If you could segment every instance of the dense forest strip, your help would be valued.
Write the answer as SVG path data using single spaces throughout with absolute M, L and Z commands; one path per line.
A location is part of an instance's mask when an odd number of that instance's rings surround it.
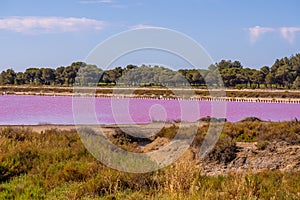
M 144 65 L 138 66 L 130 64 L 122 67 L 118 66 L 113 69 L 101 69 L 102 66 L 91 65 L 83 62 L 75 62 L 68 66 L 62 66 L 55 69 L 49 68 L 29 68 L 22 72 L 16 72 L 12 69 L 3 70 L 0 74 L 0 85 L 22 85 L 29 84 L 33 86 L 40 85 L 65 86 L 126 86 L 130 87 L 143 86 L 147 86 L 151 87 L 156 86 L 172 86 L 176 87 L 195 86 L 199 87 L 212 86 L 224 86 L 228 88 L 235 88 L 240 89 L 247 88 L 254 89 L 258 88 L 273 89 L 300 89 L 300 53 L 287 58 L 277 59 L 271 67 L 265 65 L 259 69 L 246 68 L 238 61 L 224 60 L 209 66 L 197 66 L 202 69 L 183 69 L 176 70 L 160 66 L 150 66 Z

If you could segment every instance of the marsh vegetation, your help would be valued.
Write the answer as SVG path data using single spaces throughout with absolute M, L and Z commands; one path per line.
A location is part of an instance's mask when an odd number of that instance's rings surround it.
M 247 170 L 242 173 L 231 172 L 226 174 L 213 176 L 205 175 L 197 165 L 197 160 L 187 152 L 178 161 L 163 169 L 154 172 L 142 174 L 131 174 L 117 171 L 104 166 L 87 151 L 75 130 L 66 130 L 52 129 L 40 132 L 35 132 L 28 128 L 15 128 L 7 127 L 0 130 L 0 199 L 7 199 L 143 199 L 258 199 L 300 199 L 300 172 L 293 170 L 284 172 L 277 170 L 265 170 L 258 172 Z M 299 121 L 281 122 L 264 122 L 248 119 L 243 122 L 233 123 L 226 123 L 219 141 L 207 158 L 207 162 L 226 163 L 235 158 L 237 151 L 236 144 L 240 142 L 255 143 L 262 149 L 267 148 L 270 143 L 276 141 L 284 141 L 289 144 L 300 144 L 300 125 Z M 118 137 L 111 138 L 112 142 L 134 152 L 139 141 L 118 131 Z M 208 126 L 204 125 L 199 129 L 191 148 L 197 149 L 202 142 Z M 173 138 L 176 125 L 163 129 L 156 137 L 169 139 Z

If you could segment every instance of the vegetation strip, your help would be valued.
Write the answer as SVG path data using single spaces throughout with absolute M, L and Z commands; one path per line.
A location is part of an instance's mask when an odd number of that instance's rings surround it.
M 208 125 L 204 122 L 211 119 L 203 118 L 199 130 L 190 150 L 185 153 L 177 162 L 168 167 L 161 170 L 145 174 L 130 174 L 116 171 L 106 167 L 96 160 L 85 148 L 75 130 L 48 129 L 38 133 L 28 128 L 2 127 L 0 131 L 0 199 L 7 199 L 130 199 L 235 199 L 241 199 L 245 198 L 254 199 L 300 199 L 300 181 L 299 159 L 300 141 L 300 123 L 296 120 L 288 122 L 263 122 L 256 118 L 248 118 L 236 123 L 226 123 L 219 141 L 211 153 L 206 157 L 202 166 L 195 154 L 205 135 Z M 173 138 L 176 132 L 176 123 L 162 129 L 144 149 L 139 148 L 139 140 L 133 137 L 129 137 L 117 128 L 109 137 L 111 141 L 122 148 L 136 152 L 151 151 Z M 262 169 L 256 169 L 248 164 L 253 162 L 253 156 L 262 154 L 266 160 L 259 165 Z M 227 171 L 220 170 L 221 166 L 226 166 Z M 255 150 L 247 148 L 254 144 Z M 241 166 L 240 170 L 233 167 Z M 216 171 L 215 176 L 210 172 Z M 248 165 L 248 169 L 242 167 Z
M 98 66 L 87 64 L 83 62 L 75 62 L 68 66 L 62 66 L 55 69 L 47 68 L 29 68 L 22 72 L 16 72 L 12 69 L 8 69 L 1 72 L 0 77 L 0 85 L 22 85 L 26 84 L 33 85 L 72 86 L 114 86 L 116 85 L 133 87 L 138 86 L 177 86 L 175 87 L 190 86 L 202 87 L 209 86 L 215 87 L 222 86 L 241 89 L 246 88 L 254 89 L 260 88 L 300 89 L 300 54 L 296 54 L 289 57 L 285 57 L 281 59 L 277 59 L 271 67 L 267 66 L 263 66 L 259 69 L 244 68 L 242 64 L 238 61 L 224 60 L 209 66 L 196 66 L 204 69 L 182 69 L 175 71 L 162 66 L 149 66 L 145 65 L 137 66 L 130 64 L 123 68 L 119 67 L 104 70 L 98 67 L 104 68 L 107 66 Z M 209 67 L 205 70 L 203 67 Z

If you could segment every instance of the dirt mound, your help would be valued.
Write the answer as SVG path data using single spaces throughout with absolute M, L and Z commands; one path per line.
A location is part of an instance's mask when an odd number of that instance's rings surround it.
M 203 122 L 225 122 L 228 120 L 225 118 L 218 118 L 207 116 L 205 117 L 203 117 L 198 120 L 198 121 Z
M 257 121 L 260 122 L 264 121 L 256 117 L 247 117 L 243 119 L 238 122 L 255 122 Z

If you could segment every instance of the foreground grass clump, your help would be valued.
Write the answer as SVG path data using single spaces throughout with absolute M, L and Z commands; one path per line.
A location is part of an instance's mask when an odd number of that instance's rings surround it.
M 297 120 L 281 122 L 263 122 L 256 120 L 252 122 L 248 122 L 226 123 L 223 130 L 223 134 L 230 136 L 231 138 L 235 138 L 237 142 L 252 142 L 275 141 L 279 142 L 280 141 L 284 141 L 290 144 L 300 144 L 300 122 Z
M 93 157 L 85 148 L 75 130 L 69 131 L 62 131 L 54 129 L 45 131 L 37 134 L 29 129 L 19 129 L 5 128 L 0 131 L 0 199 L 126 199 L 300 199 L 300 172 L 283 173 L 278 171 L 265 171 L 255 174 L 238 174 L 234 173 L 222 176 L 213 177 L 201 175 L 201 171 L 197 166 L 194 160 L 188 160 L 188 156 L 184 155 L 175 163 L 170 166 L 155 172 L 144 174 L 130 174 L 121 172 L 105 167 Z M 235 127 L 229 123 L 222 134 L 222 139 L 225 143 L 219 142 L 213 151 L 220 152 L 229 151 L 228 147 L 234 147 L 234 137 L 227 134 Z M 199 130 L 196 140 L 200 142 L 203 137 L 203 130 Z M 225 163 L 231 158 L 225 157 L 215 158 L 213 156 L 209 159 L 219 159 Z M 170 137 L 169 129 L 166 133 L 162 132 L 160 136 Z M 282 124 L 283 128 L 291 124 Z M 249 123 L 246 127 L 252 127 Z M 294 131 L 299 130 L 294 127 Z

